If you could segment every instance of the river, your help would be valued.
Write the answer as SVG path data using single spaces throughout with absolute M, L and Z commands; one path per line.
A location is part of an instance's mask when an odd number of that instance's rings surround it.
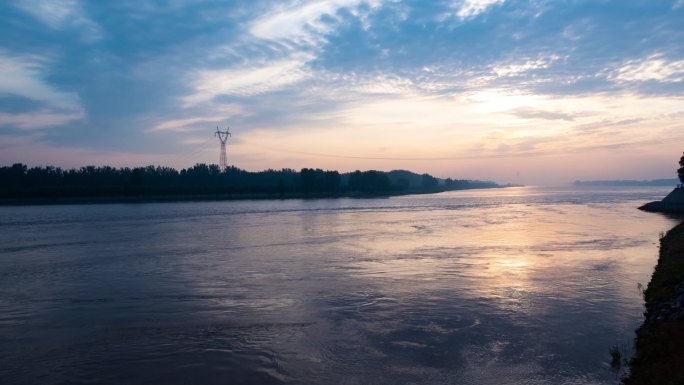
M 640 285 L 647 285 L 657 258 L 658 235 L 678 223 L 674 219 L 637 210 L 638 205 L 665 196 L 667 188 L 546 188 L 528 187 L 403 196 L 380 199 L 337 199 L 69 205 L 0 207 L 0 383 L 205 384 L 617 384 L 620 373 L 611 369 L 609 349 L 616 344 L 629 356 L 635 329 L 643 320 L 643 301 Z

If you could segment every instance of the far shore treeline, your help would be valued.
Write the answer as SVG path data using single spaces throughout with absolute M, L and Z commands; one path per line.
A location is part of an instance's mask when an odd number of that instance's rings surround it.
M 307 168 L 297 171 L 289 168 L 252 172 L 233 167 L 222 171 L 217 165 L 197 164 L 192 167 L 178 171 L 174 168 L 157 166 L 126 168 L 88 166 L 74 169 L 62 169 L 58 167 L 31 167 L 18 163 L 11 166 L 0 167 L 0 198 L 11 199 L 66 197 L 166 196 L 177 195 L 220 194 L 251 195 L 255 194 L 284 195 L 302 195 L 311 194 L 326 195 L 357 194 L 391 194 L 433 192 L 464 189 L 505 187 L 493 182 L 483 181 L 450 179 L 439 179 L 427 174 L 417 174 L 406 170 L 382 171 L 357 171 L 342 174 L 337 171 Z

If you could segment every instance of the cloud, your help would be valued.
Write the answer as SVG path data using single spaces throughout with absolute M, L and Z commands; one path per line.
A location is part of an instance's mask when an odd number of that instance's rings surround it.
M 189 76 L 194 89 L 193 93 L 184 97 L 183 101 L 185 108 L 209 101 L 220 95 L 254 96 L 276 91 L 311 77 L 311 71 L 308 67 L 308 63 L 316 58 L 317 53 L 325 42 L 325 35 L 332 32 L 340 21 L 337 12 L 341 9 L 349 9 L 352 15 L 359 17 L 382 4 L 380 0 L 333 0 L 329 1 L 294 1 L 279 7 L 274 11 L 258 17 L 248 23 L 251 39 L 241 39 L 233 44 L 222 47 L 223 51 L 239 57 L 245 61 L 239 66 L 231 66 L 227 68 L 195 70 Z M 238 53 L 245 50 L 245 46 L 249 46 L 248 51 L 252 51 L 250 57 Z M 279 42 L 277 45 L 269 45 L 263 41 Z M 265 45 L 266 49 L 258 53 L 258 48 Z M 364 11 L 360 10 L 362 4 L 369 8 Z
M 44 128 L 61 125 L 73 121 L 82 119 L 84 117 L 84 113 L 82 110 L 78 111 L 61 113 L 57 113 L 46 110 L 34 111 L 36 112 L 15 114 L 0 113 L 0 126 L 13 126 L 22 129 L 29 129 Z
M 491 67 L 491 70 L 499 77 L 504 77 L 517 76 L 533 70 L 549 68 L 552 64 L 561 58 L 557 55 L 549 55 L 551 56 L 534 59 L 529 59 L 521 62 L 513 63 L 499 63 Z
M 206 130 L 208 125 L 203 123 L 210 123 L 219 125 L 226 120 L 229 116 L 241 113 L 242 107 L 235 105 L 230 106 L 221 106 L 224 113 L 219 115 L 196 117 L 181 119 L 177 119 L 167 120 L 157 124 L 153 127 L 151 131 L 165 131 L 184 132 L 202 130 L 202 129 Z
M 61 108 L 76 108 L 79 104 L 78 96 L 74 93 L 63 92 L 56 89 L 44 81 L 43 69 L 47 66 L 49 61 L 47 58 L 39 56 L 18 56 L 12 57 L 0 50 L 0 71 L 3 75 L 0 79 L 0 93 L 12 94 L 35 100 L 43 101 L 48 103 L 53 106 Z
M 16 7 L 30 14 L 50 27 L 54 29 L 61 29 L 69 27 L 77 28 L 82 30 L 84 34 L 83 38 L 87 41 L 96 41 L 103 37 L 103 32 L 101 27 L 87 16 L 81 5 L 81 3 L 75 0 L 16 0 L 14 3 Z
M 382 72 L 366 74 L 343 74 L 326 71 L 317 71 L 311 76 L 319 82 L 310 88 L 307 93 L 333 95 L 335 95 L 335 99 L 342 101 L 351 98 L 356 98 L 362 95 L 387 95 L 406 96 L 420 93 L 425 86 L 418 81 L 408 77 L 386 72 Z
M 464 0 L 458 7 L 456 14 L 462 20 L 476 17 L 478 15 L 484 12 L 489 8 L 495 5 L 503 4 L 506 0 Z
M 28 98 L 18 95 L 0 94 L 0 112 L 11 113 L 24 113 L 33 111 L 38 110 L 47 106 L 47 103 L 40 101 Z
M 55 126 L 84 118 L 84 111 L 80 104 L 79 98 L 76 94 L 59 90 L 45 82 L 43 72 L 49 61 L 45 57 L 35 56 L 23 56 L 11 57 L 0 50 L 0 71 L 3 75 L 0 79 L 0 94 L 4 94 L 4 99 L 12 99 L 15 104 L 12 111 L 0 114 L 0 124 L 4 126 L 13 126 L 24 129 Z M 22 110 L 31 109 L 34 107 L 38 109 L 29 113 Z
M 663 83 L 667 83 L 680 82 L 684 81 L 684 60 L 668 61 L 663 54 L 655 54 L 643 59 L 628 60 L 619 68 L 611 73 L 609 77 L 614 80 L 624 82 L 632 82 L 655 81 Z
M 585 133 L 589 132 L 593 132 L 603 130 L 612 127 L 627 126 L 642 122 L 647 118 L 629 118 L 631 119 L 609 120 L 603 120 L 596 122 L 588 123 L 579 125 L 574 128 L 577 130 Z
M 292 2 L 286 6 L 282 6 L 276 11 L 257 18 L 251 24 L 250 30 L 251 34 L 261 39 L 272 40 L 292 40 L 296 42 L 311 45 L 317 44 L 322 36 L 332 31 L 336 20 L 336 13 L 343 8 L 352 9 L 353 13 L 358 13 L 357 7 L 362 4 L 366 4 L 372 8 L 381 5 L 381 0 L 330 0 L 323 1 Z
M 571 113 L 562 112 L 558 111 L 551 111 L 539 110 L 531 108 L 521 107 L 508 111 L 507 113 L 518 117 L 524 119 L 558 120 L 571 121 L 575 120 L 575 115 Z
M 311 78 L 313 73 L 308 64 L 315 59 L 325 43 L 325 36 L 334 31 L 336 26 L 341 22 L 337 14 L 342 9 L 347 9 L 355 17 L 365 19 L 368 13 L 382 4 L 382 0 L 332 0 L 328 1 L 293 1 L 286 5 L 282 5 L 272 12 L 257 17 L 248 23 L 249 36 L 222 47 L 222 51 L 243 60 L 239 65 L 231 65 L 226 68 L 215 68 L 190 71 L 188 77 L 194 92 L 181 98 L 185 108 L 208 102 L 221 95 L 251 97 L 274 92 Z
M 163 2 L 47 0 L 9 0 L 0 13 L 0 24 L 6 27 L 0 35 L 0 132 L 32 137 L 39 134 L 46 145 L 146 151 L 182 151 L 203 143 L 199 138 L 227 120 L 236 139 L 282 148 L 325 148 L 340 154 L 373 156 L 382 144 L 389 158 L 472 155 L 502 151 L 569 151 L 590 141 L 605 145 L 681 130 L 682 117 L 655 118 L 680 111 L 684 73 L 681 43 L 684 33 L 680 20 L 681 9 L 672 11 L 673 0 L 664 5 L 651 2 L 603 2 L 565 1 L 448 0 L 428 2 L 388 0 L 180 1 Z M 241 167 L 256 168 L 247 155 L 262 154 L 253 149 L 244 149 Z M 258 164 L 270 168 L 282 160 L 267 155 Z M 352 165 L 331 160 L 327 167 L 344 169 Z M 487 136 L 498 129 L 502 135 L 493 139 Z M 91 34 L 100 40 L 82 41 Z M 205 160 L 216 161 L 214 151 Z
M 274 91 L 302 80 L 309 76 L 305 66 L 307 55 L 300 55 L 285 59 L 266 63 L 261 66 L 254 66 L 250 68 L 234 68 L 211 70 L 200 70 L 193 74 L 191 82 L 194 88 L 194 93 L 183 98 L 185 107 L 193 106 L 210 100 L 219 95 L 230 95 L 253 96 Z

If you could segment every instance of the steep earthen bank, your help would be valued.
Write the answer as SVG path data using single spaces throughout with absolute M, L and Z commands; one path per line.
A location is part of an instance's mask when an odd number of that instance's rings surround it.
M 660 201 L 650 202 L 640 207 L 641 210 L 652 212 L 659 212 L 673 214 L 679 214 L 684 213 L 684 189 L 681 185 L 677 187 L 664 198 Z
M 625 385 L 648 384 L 660 385 L 677 384 L 684 384 L 684 222 L 673 228 L 661 239 L 659 260 L 645 294 L 646 308 L 646 318 L 642 326 L 637 330 L 636 347 L 636 354 L 630 363 L 631 375 L 623 381 Z

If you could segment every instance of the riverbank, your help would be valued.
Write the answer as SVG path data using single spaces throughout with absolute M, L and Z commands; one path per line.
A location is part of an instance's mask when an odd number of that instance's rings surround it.
M 644 293 L 646 304 L 645 322 L 637 331 L 636 346 L 636 356 L 630 361 L 631 375 L 623 381 L 625 385 L 652 385 L 684 384 L 684 222 L 669 231 L 660 241 L 660 253 L 658 262 L 647 289 Z
M 649 212 L 655 212 L 675 214 L 684 214 L 684 187 L 679 185 L 663 199 L 659 201 L 650 202 L 638 208 Z

